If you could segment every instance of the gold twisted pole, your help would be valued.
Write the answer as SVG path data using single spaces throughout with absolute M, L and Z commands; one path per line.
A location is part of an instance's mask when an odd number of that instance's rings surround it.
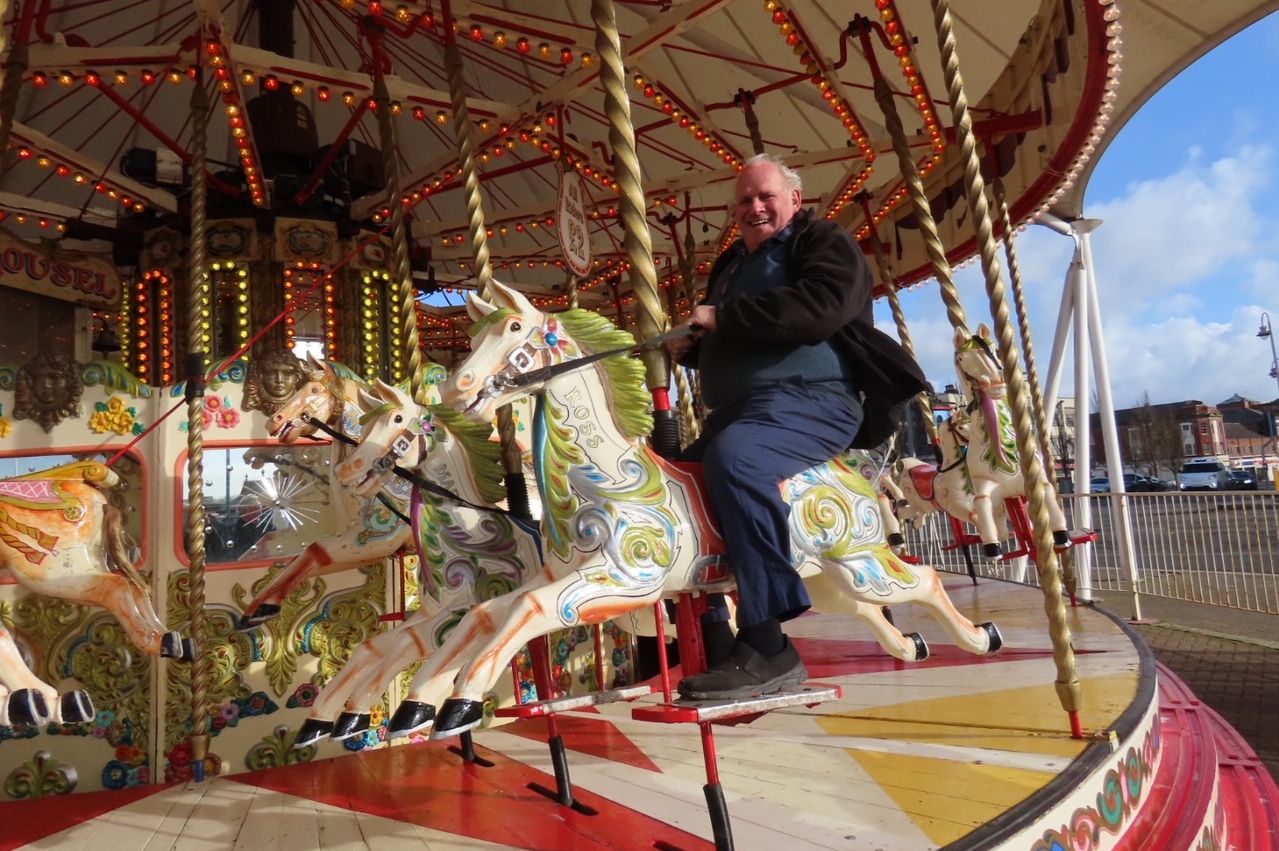
M 401 327 L 400 339 L 404 349 L 410 385 L 410 394 L 419 404 L 424 401 L 423 390 L 425 379 L 424 361 L 419 341 L 415 295 L 410 267 L 405 205 L 401 201 L 401 191 L 398 165 L 396 159 L 398 149 L 394 124 L 390 112 L 391 99 L 384 78 L 383 57 L 379 41 L 373 39 L 373 93 L 377 106 L 376 113 L 386 190 L 390 199 L 390 221 L 391 259 L 390 270 L 398 298 Z
M 1057 675 L 1055 686 L 1060 702 L 1069 715 L 1072 733 L 1077 738 L 1084 735 L 1079 717 L 1081 694 L 1058 568 L 1058 560 L 1052 541 L 1043 468 L 1038 454 L 1026 399 L 1025 379 L 1018 362 L 983 177 L 957 53 L 949 0 L 931 0 L 942 64 L 959 145 L 969 206 L 973 215 L 990 308 L 1014 422 L 1021 465 L 1035 537 L 1037 568 L 1044 596 Z
M 876 65 L 867 39 L 865 53 L 870 61 L 874 82 L 874 96 L 883 114 L 902 177 L 908 192 L 925 249 L 939 283 L 939 289 L 951 326 L 956 329 L 967 329 L 966 316 L 953 280 L 952 269 L 944 249 L 924 186 L 911 152 L 904 127 L 896 106 L 891 89 Z M 873 219 L 867 218 L 867 224 L 873 228 Z
M 205 612 L 205 577 L 206 565 L 203 448 L 204 382 L 207 356 L 205 331 L 211 307 L 206 253 L 208 100 L 201 76 L 193 87 L 190 104 L 192 119 L 190 225 L 188 329 L 188 347 L 186 402 L 188 407 L 187 538 L 186 544 L 189 560 L 189 598 L 191 634 L 195 649 L 192 671 L 192 726 L 191 745 L 197 780 L 202 780 L 204 764 L 210 745 L 208 693 L 211 664 L 207 651 L 207 622 Z
M 1005 254 L 1008 263 L 1010 287 L 1014 302 L 1034 417 L 1041 451 L 1045 466 L 1049 470 L 1056 469 L 1049 439 L 1050 427 L 1043 401 L 1042 390 L 1038 374 L 1020 269 L 1009 210 L 1002 180 L 996 176 L 991 184 L 1000 218 Z
M 630 264 L 629 281 L 641 309 L 636 312 L 641 337 L 648 338 L 656 336 L 664 331 L 669 323 L 658 291 L 656 270 L 652 256 L 652 244 L 646 216 L 646 204 L 631 117 L 618 29 L 612 0 L 592 0 L 591 13 L 596 29 L 595 44 L 600 63 L 600 78 L 605 94 L 605 109 L 609 119 L 609 138 L 620 193 L 619 207 L 624 229 L 624 244 Z M 669 370 L 667 356 L 663 349 L 651 348 L 643 354 L 650 389 L 669 387 Z
M 1050 441 L 1051 425 L 1044 405 L 1041 385 L 1036 362 L 1010 213 L 1002 180 L 997 175 L 991 183 L 1000 219 L 1005 255 L 1008 263 L 1010 287 L 1014 302 L 1031 401 L 1031 406 L 1050 498 L 1058 498 L 1055 477 L 1056 464 Z M 1072 548 L 1062 553 L 1060 558 L 1064 584 L 1067 591 L 1073 597 L 1077 588 L 1077 578 Z
M 869 239 L 881 282 L 885 290 L 901 344 L 913 360 L 916 356 L 913 343 L 900 301 L 896 279 L 887 255 L 875 229 L 869 207 L 867 194 L 859 197 L 867 223 L 871 230 Z M 931 405 L 926 393 L 922 392 L 915 397 L 921 413 L 930 442 L 937 444 L 938 436 Z
M 463 178 L 475 277 L 481 298 L 489 299 L 493 273 L 488 246 L 473 128 L 470 120 L 463 75 L 464 67 L 454 28 L 450 2 L 442 3 L 444 26 L 445 68 L 449 89 Z M 496 411 L 497 429 L 502 450 L 501 456 L 508 496 L 508 508 L 522 517 L 531 516 L 521 454 L 516 438 L 516 426 L 510 405 L 504 405 Z
M 579 306 L 579 294 L 578 289 L 579 277 L 570 271 L 568 274 L 568 291 L 567 295 L 568 307 L 576 310 Z

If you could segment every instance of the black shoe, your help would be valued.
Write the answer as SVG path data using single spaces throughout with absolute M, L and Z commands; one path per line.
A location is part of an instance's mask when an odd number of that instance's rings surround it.
M 678 685 L 679 694 L 684 698 L 693 700 L 736 699 L 775 693 L 785 688 L 798 685 L 808 678 L 808 674 L 797 651 L 787 637 L 783 651 L 766 658 L 759 651 L 742 641 L 736 642 L 728 658 L 703 673 L 685 678 Z

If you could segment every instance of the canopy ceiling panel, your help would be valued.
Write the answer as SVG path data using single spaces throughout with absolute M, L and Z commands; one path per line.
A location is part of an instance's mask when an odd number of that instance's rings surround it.
M 586 177 L 597 275 L 587 282 L 595 294 L 625 259 L 599 55 L 589 2 L 379 3 L 366 0 L 149 0 L 29 0 L 12 4 L 6 25 L 14 51 L 5 71 L 21 78 L 0 195 L 10 226 L 26 237 L 54 235 L 56 218 L 77 247 L 97 247 L 185 217 L 191 169 L 164 168 L 165 161 L 189 161 L 192 93 L 198 76 L 209 91 L 213 215 L 306 215 L 336 219 L 350 228 L 384 228 L 390 203 L 381 180 L 381 144 L 373 104 L 373 68 L 384 68 L 397 139 L 395 156 L 414 241 L 429 254 L 440 282 L 464 285 L 473 271 L 444 50 L 446 12 L 455 20 L 497 275 L 542 296 L 561 292 L 566 281 L 553 228 L 560 168 L 575 168 Z M 931 277 L 883 114 L 873 94 L 873 65 L 883 72 L 952 259 L 972 255 L 972 222 L 963 193 L 963 173 L 929 0 L 692 0 L 616 2 L 626 68 L 625 78 L 660 276 L 672 276 L 687 233 L 704 269 L 731 227 L 727 210 L 737 166 L 755 151 L 745 106 L 753 110 L 763 147 L 801 169 L 807 203 L 866 240 L 869 209 L 901 281 Z M 951 4 L 961 70 L 987 178 L 998 176 L 1018 224 L 1049 204 L 1070 207 L 1090 156 L 1108 140 L 1107 118 L 1127 115 L 1177 68 L 1272 7 L 1232 0 L 1211 3 L 1128 0 L 1122 6 L 1097 0 L 956 0 Z

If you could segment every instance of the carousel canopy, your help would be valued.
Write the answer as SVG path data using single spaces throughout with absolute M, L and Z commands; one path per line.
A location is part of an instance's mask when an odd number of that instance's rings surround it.
M 866 240 L 873 230 L 888 247 L 894 272 L 907 284 L 931 276 L 902 178 L 902 151 L 922 176 L 948 253 L 957 262 L 975 250 L 948 86 L 929 0 L 635 0 L 613 3 L 625 66 L 618 79 L 608 45 L 597 40 L 591 2 L 378 2 L 374 0 L 27 0 L 10 4 L 6 24 L 10 48 L 0 112 L 13 111 L 0 196 L 6 226 L 25 238 L 49 237 L 112 254 L 118 266 L 138 265 L 142 233 L 161 224 L 183 228 L 189 219 L 194 88 L 207 90 L 210 216 L 254 218 L 266 232 L 276 216 L 333 220 L 344 234 L 387 228 L 395 203 L 407 208 L 415 269 L 437 286 L 465 285 L 474 272 L 466 187 L 459 168 L 458 129 L 444 44 L 455 39 L 495 275 L 552 301 L 564 292 L 568 275 L 556 235 L 561 171 L 577 172 L 593 258 L 581 283 L 587 303 L 628 293 L 617 154 L 629 143 L 611 127 L 605 88 L 612 85 L 628 103 L 659 284 L 674 286 L 688 249 L 703 270 L 733 234 L 727 208 L 737 167 L 759 148 L 786 158 L 805 178 L 804 202 Z M 955 0 L 951 4 L 958 64 L 987 180 L 995 178 L 1018 225 L 1048 207 L 1077 213 L 1088 165 L 1114 132 L 1161 84 L 1202 53 L 1275 7 L 1275 2 L 1156 0 L 1120 4 L 1103 0 Z M 397 146 L 385 152 L 378 113 L 390 115 Z M 391 156 L 401 192 L 388 194 L 383 155 Z M 896 149 L 884 103 L 891 103 L 903 132 Z

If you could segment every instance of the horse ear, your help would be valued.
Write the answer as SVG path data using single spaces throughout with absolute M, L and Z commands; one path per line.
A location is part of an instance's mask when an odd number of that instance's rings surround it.
M 325 371 L 325 364 L 315 357 L 314 353 L 308 350 L 306 354 L 306 362 L 311 371 Z
M 967 341 L 971 335 L 966 328 L 960 326 L 955 329 L 954 334 L 954 341 L 956 348 L 957 348 Z
M 366 412 L 378 407 L 382 404 L 382 400 L 370 392 L 366 385 L 358 385 L 357 392 L 358 403 L 362 411 Z
M 990 328 L 984 323 L 980 323 L 977 332 L 977 336 L 985 340 L 992 340 L 993 336 Z
M 379 378 L 377 378 L 374 385 L 377 394 L 383 402 L 398 403 L 399 399 L 397 395 L 395 387 Z
M 494 280 L 490 280 L 490 290 L 493 295 L 494 303 L 501 307 L 510 308 L 521 314 L 526 314 L 534 311 L 533 305 L 517 291 Z
M 473 321 L 477 322 L 498 309 L 496 306 L 482 299 L 475 293 L 468 293 L 466 300 L 466 308 L 469 318 Z

